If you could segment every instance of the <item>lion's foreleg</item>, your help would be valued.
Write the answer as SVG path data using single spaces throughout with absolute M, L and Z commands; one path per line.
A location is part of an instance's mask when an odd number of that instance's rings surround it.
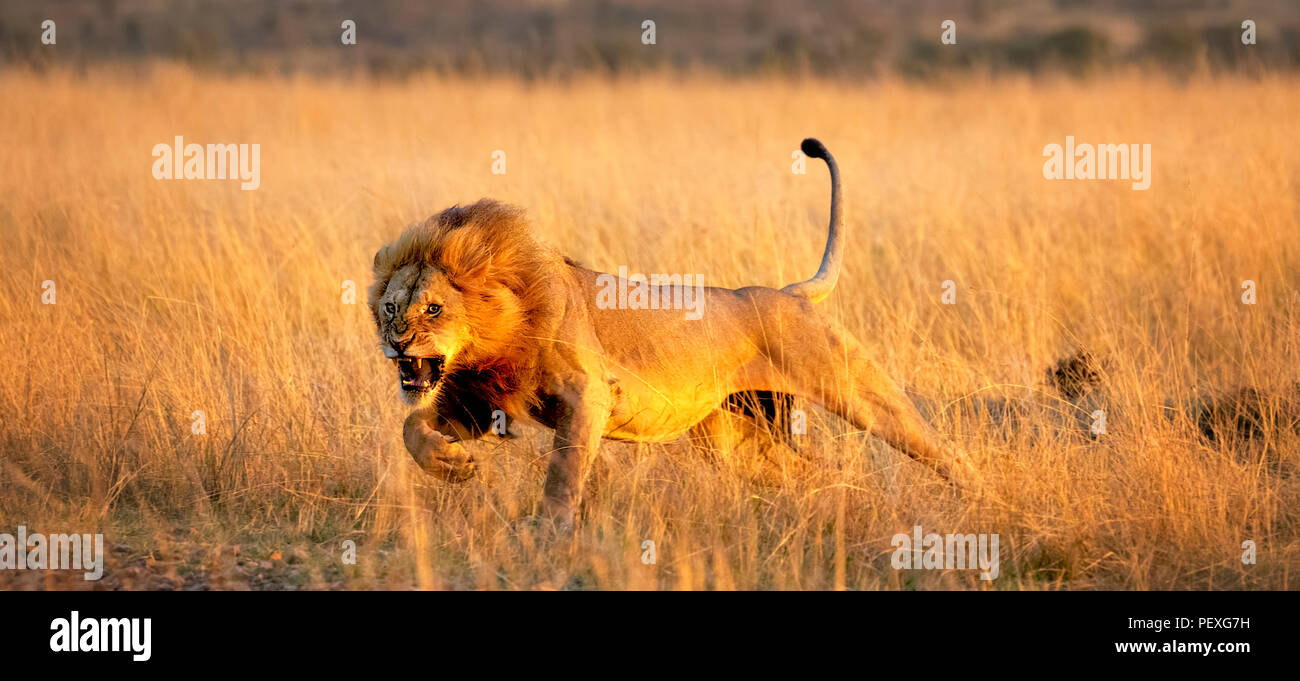
M 571 526 L 580 507 L 585 480 L 609 418 L 610 409 L 609 394 L 605 382 L 592 381 L 565 396 L 565 412 L 557 423 L 554 449 L 550 456 L 544 488 L 543 500 L 546 513 L 562 526 Z
M 439 415 L 434 407 L 421 407 L 411 412 L 404 422 L 403 437 L 406 448 L 420 468 L 431 474 L 448 481 L 457 482 L 467 480 L 475 474 L 475 461 L 459 443 L 469 431 L 464 426 Z

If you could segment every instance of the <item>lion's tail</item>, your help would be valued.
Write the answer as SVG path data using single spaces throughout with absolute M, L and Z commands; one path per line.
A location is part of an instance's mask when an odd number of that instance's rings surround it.
M 816 138 L 806 138 L 801 145 L 801 149 L 806 156 L 825 160 L 828 166 L 831 180 L 831 197 L 829 235 L 825 251 L 818 272 L 808 280 L 788 285 L 782 289 L 783 292 L 808 298 L 812 302 L 816 303 L 825 299 L 833 289 L 840 273 L 843 256 L 843 225 L 841 183 L 837 163 L 824 145 Z

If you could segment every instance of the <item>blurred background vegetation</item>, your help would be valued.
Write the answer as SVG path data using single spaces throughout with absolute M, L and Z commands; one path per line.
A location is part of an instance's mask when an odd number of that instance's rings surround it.
M 367 73 L 386 78 L 426 71 L 470 75 L 504 73 L 552 79 L 592 73 L 615 75 L 653 71 L 709 71 L 732 75 L 774 73 L 860 79 L 896 73 L 920 80 L 952 73 L 1063 73 L 1080 77 L 1128 66 L 1159 67 L 1174 73 L 1283 70 L 1300 68 L 1300 2 L 1289 0 L 957 0 L 935 1 L 837 0 L 656 0 L 278 0 L 8 0 L 0 5 L 0 63 L 42 67 L 57 64 L 170 59 L 225 72 Z M 41 23 L 45 18 L 57 21 L 57 49 L 40 44 Z M 957 49 L 938 42 L 944 18 L 958 22 Z M 343 19 L 356 20 L 358 44 L 344 47 L 339 40 Z M 1258 44 L 1244 47 L 1240 40 L 1244 18 L 1257 22 Z M 643 20 L 656 21 L 656 45 L 641 44 Z

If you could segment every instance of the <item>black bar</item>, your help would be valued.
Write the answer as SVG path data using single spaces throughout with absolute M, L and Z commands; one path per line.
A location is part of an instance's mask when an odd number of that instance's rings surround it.
M 665 594 L 621 593 L 310 592 L 180 593 L 144 592 L 9 592 L 1 594 L 0 647 L 51 670 L 67 666 L 186 671 L 207 666 L 290 670 L 363 668 L 380 654 L 387 661 L 491 659 L 494 669 L 518 665 L 523 671 L 554 655 L 587 656 L 593 651 L 630 651 L 627 664 L 636 668 L 640 655 L 669 670 L 669 661 L 702 652 L 741 667 L 807 663 L 840 663 L 869 658 L 954 670 L 956 664 L 991 664 L 1010 670 L 1034 660 L 1053 665 L 1051 674 L 1079 666 L 1101 668 L 1230 666 L 1243 670 L 1256 663 L 1285 661 L 1295 649 L 1297 596 L 1276 592 L 948 592 Z M 130 652 L 53 652 L 51 622 L 75 612 L 83 623 L 88 618 L 151 618 L 150 660 L 135 662 Z M 1248 644 L 1249 652 L 1161 652 L 1162 645 L 1175 643 Z M 1156 652 L 1117 652 L 1116 644 L 1155 642 Z M 1158 631 L 1148 625 L 1169 622 Z

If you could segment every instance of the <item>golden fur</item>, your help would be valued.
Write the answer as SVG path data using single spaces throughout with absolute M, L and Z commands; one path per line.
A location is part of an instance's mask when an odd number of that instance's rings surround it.
M 771 424 L 772 408 L 798 396 L 817 402 L 945 475 L 965 470 L 966 461 L 928 426 L 898 386 L 880 370 L 854 338 L 812 307 L 833 289 L 842 258 L 843 224 L 838 167 L 820 142 L 805 140 L 804 152 L 827 162 L 832 182 L 830 235 L 820 270 L 813 278 L 783 288 L 703 289 L 704 314 L 699 318 L 684 318 L 679 310 L 611 308 L 598 302 L 603 274 L 582 268 L 533 240 L 521 211 L 490 200 L 450 209 L 412 228 L 377 253 L 369 300 L 385 354 L 397 364 L 404 397 L 415 406 L 404 425 L 404 442 L 419 466 L 450 481 L 473 476 L 476 462 L 462 444 L 491 433 L 494 411 L 556 429 L 544 490 L 545 508 L 562 521 L 571 520 L 579 505 L 589 462 L 602 438 L 657 442 L 689 432 L 704 447 L 732 445 L 736 414 L 757 403 Z

